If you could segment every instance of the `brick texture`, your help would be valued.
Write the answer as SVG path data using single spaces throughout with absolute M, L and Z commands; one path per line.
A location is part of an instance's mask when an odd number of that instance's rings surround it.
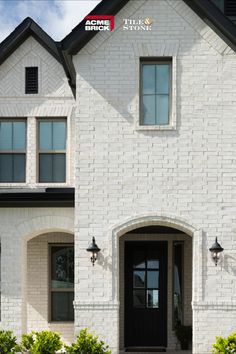
M 235 134 L 234 130 L 236 73 L 235 55 L 211 29 L 181 0 L 169 1 L 144 1 L 131 0 L 116 17 L 116 28 L 111 34 L 100 33 L 79 53 L 74 58 L 77 75 L 76 140 L 76 174 L 75 179 L 76 191 L 75 240 L 78 251 L 78 269 L 76 285 L 78 297 L 76 316 L 78 323 L 92 327 L 110 342 L 114 353 L 118 353 L 119 337 L 119 315 L 108 307 L 115 303 L 119 307 L 119 256 L 117 242 L 118 235 L 114 233 L 115 225 L 125 223 L 127 219 L 150 214 L 159 216 L 174 215 L 176 220 L 184 219 L 189 225 L 195 225 L 193 260 L 193 317 L 194 339 L 193 352 L 200 354 L 209 353 L 215 336 L 220 334 L 227 335 L 233 328 L 232 318 L 236 313 L 234 295 L 236 287 L 233 265 L 235 242 L 235 194 L 234 177 Z M 170 131 L 136 130 L 136 123 L 139 118 L 139 57 L 158 57 L 176 56 L 176 128 Z M 152 31 L 122 31 L 122 18 L 142 19 L 148 16 L 153 18 Z M 92 236 L 96 236 L 97 243 L 102 249 L 101 260 L 92 270 L 83 251 Z M 214 266 L 208 250 L 216 235 L 225 249 L 223 259 L 218 268 Z M 106 310 L 106 316 L 99 311 L 102 302 Z M 91 313 L 81 309 L 89 307 L 94 309 Z M 220 306 L 224 301 L 228 305 Z M 170 336 L 170 345 L 174 344 Z

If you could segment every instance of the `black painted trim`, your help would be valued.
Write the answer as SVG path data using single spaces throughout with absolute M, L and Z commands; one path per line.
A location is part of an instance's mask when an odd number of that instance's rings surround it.
M 29 36 L 33 36 L 56 60 L 61 63 L 60 56 L 56 44 L 52 38 L 32 19 L 32 18 L 28 17 L 22 21 L 8 37 L 1 42 L 0 47 L 0 64 L 6 60 Z
M 231 20 L 230 20 L 220 11 L 216 5 L 209 0 L 183 0 L 198 16 L 218 34 L 236 53 L 236 27 Z
M 71 71 L 67 64 L 63 59 L 61 52 L 61 43 L 53 40 L 33 19 L 28 17 L 19 24 L 11 34 L 0 43 L 0 65 L 30 36 L 34 37 L 63 67 L 74 95 L 75 96 L 74 84 L 75 82 L 75 72 Z
M 235 52 L 236 50 L 236 26 L 209 0 L 183 0 L 197 15 L 219 35 Z M 63 50 L 67 52 L 70 55 L 74 55 L 78 53 L 98 32 L 92 31 L 85 31 L 85 20 L 84 20 L 74 28 L 71 33 L 66 36 L 61 42 Z M 96 6 L 89 15 L 115 15 L 127 4 L 129 0 L 104 0 Z
M 0 44 L 0 66 L 29 36 L 33 36 L 63 67 L 74 96 L 75 98 L 76 86 L 76 74 L 72 59 L 72 56 L 78 53 L 98 32 L 92 31 L 85 31 L 85 20 L 81 21 L 61 42 L 55 42 L 32 18 L 28 17 L 18 25 L 14 31 L 4 40 Z M 236 26 L 209 0 L 182 0 L 208 25 L 236 52 Z M 103 0 L 91 11 L 89 15 L 116 15 L 130 0 Z
M 0 207 L 50 207 L 74 207 L 74 188 L 47 188 L 42 192 L 34 192 L 28 191 L 20 192 L 9 192 L 5 191 L 1 193 L 0 190 Z
M 78 53 L 99 31 L 85 31 L 85 20 L 82 20 L 62 41 L 62 48 L 70 55 L 74 55 Z M 130 0 L 102 0 L 88 15 L 116 15 Z

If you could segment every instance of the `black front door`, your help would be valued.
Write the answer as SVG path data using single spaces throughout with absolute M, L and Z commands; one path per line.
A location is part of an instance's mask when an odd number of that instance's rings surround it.
M 125 347 L 144 347 L 167 346 L 167 242 L 131 242 L 127 241 L 125 244 Z

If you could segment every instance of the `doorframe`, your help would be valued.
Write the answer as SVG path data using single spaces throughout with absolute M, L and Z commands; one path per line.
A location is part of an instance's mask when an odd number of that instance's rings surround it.
M 119 267 L 120 258 L 119 251 L 119 238 L 128 232 L 135 229 L 146 226 L 165 226 L 182 231 L 193 238 L 193 254 L 192 259 L 194 260 L 192 263 L 192 300 L 193 322 L 193 347 L 194 349 L 195 335 L 195 330 L 194 313 L 195 305 L 203 300 L 203 230 L 198 226 L 188 222 L 188 220 L 173 214 L 163 212 L 161 213 L 151 213 L 133 216 L 133 217 L 124 219 L 124 220 L 111 227 L 108 232 L 108 253 L 111 257 L 112 260 L 110 270 L 110 281 L 112 285 L 108 290 L 110 302 L 115 303 L 119 306 L 119 284 L 120 280 Z M 117 347 L 118 349 L 120 344 L 119 341 L 120 336 L 119 329 L 119 308 L 117 308 Z

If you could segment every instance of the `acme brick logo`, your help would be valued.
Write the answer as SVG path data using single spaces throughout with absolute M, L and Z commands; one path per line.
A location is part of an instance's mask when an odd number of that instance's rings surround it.
M 86 22 L 85 23 L 85 30 L 88 31 L 112 31 L 114 28 L 114 16 L 110 15 L 89 15 L 85 17 Z

